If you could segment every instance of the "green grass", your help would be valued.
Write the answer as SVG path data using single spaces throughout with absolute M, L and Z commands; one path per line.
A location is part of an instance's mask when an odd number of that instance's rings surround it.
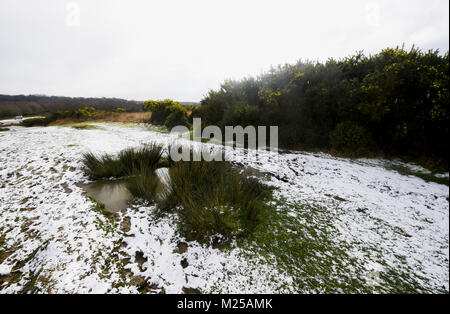
M 288 202 L 284 200 L 273 199 L 273 205 L 277 210 L 268 211 L 267 224 L 257 229 L 247 237 L 237 239 L 237 245 L 246 251 L 250 260 L 256 254 L 264 260 L 264 264 L 273 265 L 281 273 L 292 277 L 293 281 L 291 285 L 285 286 L 279 284 L 279 279 L 276 275 L 268 282 L 282 291 L 286 289 L 300 293 L 428 293 L 433 292 L 419 283 L 418 278 L 414 271 L 406 266 L 401 268 L 389 265 L 385 262 L 383 252 L 379 247 L 371 247 L 362 242 L 349 243 L 337 240 L 338 231 L 335 226 L 334 220 L 339 219 L 339 211 L 314 203 Z M 366 279 L 370 274 L 365 263 L 368 259 L 383 265 L 384 271 L 374 273 L 379 281 L 372 284 Z M 353 257 L 348 253 L 357 250 L 361 258 Z
M 155 174 L 153 168 L 130 166 L 132 175 L 128 178 L 127 187 L 133 195 L 154 203 L 158 208 L 161 215 L 171 211 L 179 216 L 178 224 L 179 232 L 188 240 L 196 240 L 202 243 L 217 244 L 225 250 L 230 239 L 235 239 L 237 246 L 242 248 L 251 261 L 257 256 L 259 263 L 273 265 L 280 273 L 291 277 L 293 281 L 287 286 L 281 283 L 275 272 L 267 284 L 281 291 L 327 293 L 425 293 L 436 292 L 426 285 L 427 279 L 419 276 L 405 263 L 401 263 L 405 256 L 398 256 L 398 264 L 387 263 L 382 250 L 378 247 L 357 239 L 351 243 L 338 240 L 339 231 L 335 226 L 342 212 L 338 204 L 346 200 L 335 198 L 336 204 L 329 207 L 312 202 L 307 203 L 291 202 L 274 198 L 270 189 L 256 179 L 250 178 L 227 162 L 176 162 L 161 157 L 157 163 L 169 165 L 170 183 L 168 190 L 163 190 L 159 179 Z M 377 277 L 374 284 L 367 280 L 371 275 L 365 263 L 370 260 L 383 266 L 383 271 L 372 273 Z M 383 225 L 382 228 L 390 228 L 401 236 L 408 236 L 390 225 Z M 130 157 L 122 157 L 122 161 L 131 164 L 137 159 Z M 136 156 L 134 153 L 124 152 L 118 155 Z M 374 221 L 374 229 L 383 222 Z M 359 257 L 349 254 L 356 251 Z
M 92 209 L 94 211 L 103 215 L 108 218 L 110 218 L 112 214 L 105 209 L 105 205 L 101 203 L 90 197 L 89 198 L 93 204 Z
M 34 272 L 30 273 L 30 278 L 23 288 L 24 289 L 20 292 L 23 294 L 34 294 L 38 290 L 36 286 L 36 284 L 39 278 L 40 273 L 42 272 L 42 268 L 41 268 L 36 272 Z
M 249 178 L 241 173 L 229 163 L 222 161 L 205 162 L 207 161 L 189 162 L 174 162 L 169 170 L 170 181 L 169 186 L 166 190 L 162 190 L 160 181 L 154 173 L 142 173 L 128 180 L 127 187 L 133 195 L 154 203 L 158 206 L 160 215 L 173 210 L 180 217 L 179 230 L 187 239 L 207 243 L 215 242 L 215 244 L 225 243 L 236 237 L 245 237 L 266 221 L 267 212 L 269 208 L 266 204 L 266 200 L 271 194 L 271 190 L 256 179 Z
M 114 218 L 114 214 L 111 213 L 107 211 L 104 204 L 99 202 L 94 199 L 90 197 L 90 201 L 91 199 L 92 205 L 91 209 L 106 218 L 107 219 L 102 219 L 99 217 L 96 218 L 95 223 L 96 227 L 98 230 L 102 230 L 107 235 L 114 234 L 115 230 L 117 229 L 118 225 L 117 221 Z
M 449 186 L 449 178 L 443 178 L 437 177 L 436 178 L 435 173 L 424 173 L 419 171 L 415 171 L 407 167 L 398 165 L 391 165 L 389 168 L 392 170 L 396 171 L 401 174 L 407 176 L 413 176 L 418 177 L 422 179 L 427 182 L 432 182 Z
M 159 133 L 168 133 L 171 131 L 165 126 L 160 126 L 151 124 L 148 126 L 148 130 Z
M 11 130 L 8 128 L 1 128 L 0 126 L 0 132 L 5 132 Z
M 276 268 L 278 272 L 293 279 L 289 286 L 283 285 L 275 272 L 267 284 L 281 291 L 327 293 L 447 293 L 446 289 L 438 290 L 427 285 L 428 279 L 420 277 L 404 260 L 406 256 L 397 256 L 396 263 L 388 262 L 382 248 L 355 238 L 351 243 L 339 239 L 339 231 L 336 227 L 336 222 L 342 217 L 343 209 L 338 205 L 346 200 L 336 196 L 334 205 L 324 206 L 313 201 L 307 203 L 293 202 L 274 198 L 272 190 L 255 179 L 247 177 L 245 173 L 226 162 L 175 162 L 168 157 L 162 157 L 162 148 L 154 145 L 152 149 L 127 149 L 114 156 L 95 157 L 94 164 L 99 163 L 103 168 L 107 163 L 115 164 L 124 174 L 128 175 L 126 186 L 134 196 L 150 201 L 157 206 L 159 215 L 174 211 L 177 215 L 179 232 L 188 240 L 196 240 L 202 243 L 217 244 L 226 251 L 229 240 L 234 239 L 237 246 L 242 248 L 251 262 L 256 256 L 261 265 L 269 264 Z M 163 165 L 169 167 L 170 181 L 169 188 L 165 191 L 154 170 Z M 373 220 L 374 228 L 391 230 L 403 238 L 408 236 L 404 231 L 381 220 Z M 373 273 L 376 277 L 376 282 L 372 283 L 367 280 L 371 275 L 367 268 L 367 260 L 383 266 L 382 271 Z M 402 174 L 411 175 L 407 168 L 401 168 Z M 103 212 L 101 204 L 93 207 L 98 212 Z M 99 229 L 109 230 L 100 220 Z M 358 252 L 357 256 L 349 252 Z

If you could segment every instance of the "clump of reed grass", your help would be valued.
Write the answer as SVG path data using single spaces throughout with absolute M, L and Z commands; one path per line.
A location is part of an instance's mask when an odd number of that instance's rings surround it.
M 129 148 L 122 151 L 117 156 L 105 155 L 98 157 L 90 153 L 83 155 L 83 161 L 86 171 L 92 178 L 127 177 L 126 187 L 132 195 L 153 203 L 157 206 L 159 214 L 163 214 L 169 211 L 175 212 L 179 217 L 179 227 L 181 232 L 187 239 L 207 242 L 218 236 L 224 241 L 241 236 L 246 236 L 263 224 L 266 219 L 268 207 L 266 201 L 271 195 L 271 189 L 254 178 L 248 177 L 226 161 L 177 161 L 172 160 L 169 152 L 168 157 L 163 157 L 164 149 L 160 146 L 151 144 L 136 148 Z M 154 171 L 162 167 L 170 167 L 167 180 L 161 180 Z
M 164 152 L 162 145 L 151 144 L 147 144 L 137 148 L 128 148 L 121 151 L 118 155 L 118 159 L 123 169 L 125 174 L 129 175 L 138 172 L 142 171 L 146 173 L 149 173 L 157 169 L 161 165 L 159 165 L 162 160 L 163 150 Z
M 158 197 L 158 193 L 162 193 L 163 185 L 154 171 L 141 170 L 140 172 L 136 172 L 136 175 L 129 178 L 126 182 L 126 187 L 133 196 L 146 200 L 151 201 L 157 201 L 164 197 Z
M 170 192 L 168 193 L 169 203 L 176 211 L 180 218 L 180 229 L 187 238 L 202 241 L 209 240 L 212 236 L 219 235 L 225 240 L 238 236 L 244 236 L 253 231 L 266 220 L 267 207 L 265 202 L 270 195 L 270 189 L 256 179 L 248 178 L 242 174 L 229 163 L 224 161 L 179 162 L 169 170 L 170 176 Z
M 86 172 L 91 178 L 95 179 L 115 177 L 119 177 L 123 176 L 123 170 L 120 163 L 118 159 L 108 154 L 97 156 L 92 153 L 85 153 L 82 158 L 82 162 L 84 166 Z
M 105 154 L 101 156 L 97 156 L 92 153 L 87 153 L 83 154 L 82 161 L 84 165 L 85 171 L 91 178 L 95 179 L 115 177 L 116 178 L 134 175 L 142 170 L 143 171 L 150 172 L 157 169 L 162 157 L 163 151 L 163 147 L 155 144 L 147 144 L 137 148 L 129 148 L 122 151 L 116 156 Z

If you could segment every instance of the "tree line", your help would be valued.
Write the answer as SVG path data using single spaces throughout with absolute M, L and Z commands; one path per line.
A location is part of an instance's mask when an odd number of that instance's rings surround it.
M 24 115 L 49 114 L 64 110 L 75 110 L 87 107 L 94 107 L 100 110 L 113 110 L 119 108 L 123 108 L 127 111 L 137 112 L 138 111 L 142 111 L 142 102 L 125 100 L 116 98 L 93 98 L 71 97 L 36 95 L 0 95 L 0 118 L 7 118 L 18 115 Z
M 436 49 L 424 52 L 414 47 L 409 51 L 398 47 L 385 49 L 376 54 L 367 56 L 361 52 L 340 60 L 330 59 L 324 63 L 304 61 L 271 68 L 268 72 L 256 77 L 225 81 L 218 90 L 211 90 L 201 102 L 201 106 L 194 108 L 191 117 L 201 117 L 203 125 L 217 125 L 223 128 L 227 125 L 277 125 L 279 129 L 279 142 L 281 147 L 304 150 L 325 150 L 347 156 L 369 156 L 374 155 L 397 156 L 418 161 L 429 168 L 448 169 L 449 71 L 449 53 L 441 54 Z

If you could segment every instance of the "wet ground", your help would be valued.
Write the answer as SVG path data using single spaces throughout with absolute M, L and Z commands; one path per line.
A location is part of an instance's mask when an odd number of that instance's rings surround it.
M 132 196 L 125 186 L 125 180 L 100 180 L 94 182 L 85 184 L 81 184 L 80 187 L 86 192 L 88 196 L 94 199 L 98 202 L 104 204 L 107 211 L 112 213 L 116 213 L 127 208 L 128 206 L 128 201 L 132 199 Z

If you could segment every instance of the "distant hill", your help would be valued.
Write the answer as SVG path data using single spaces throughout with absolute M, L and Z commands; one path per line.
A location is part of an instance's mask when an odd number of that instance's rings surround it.
M 187 106 L 196 106 L 200 105 L 200 102 L 178 102 L 182 105 Z
M 129 111 L 138 112 L 142 111 L 142 101 L 135 101 L 116 98 L 94 98 L 72 97 L 57 96 L 37 95 L 4 95 L 0 94 L 0 118 L 10 117 L 18 115 L 30 115 L 52 113 L 61 110 L 72 110 L 89 106 L 102 110 L 111 110 L 119 108 L 123 108 Z M 201 104 L 197 102 L 180 102 L 180 104 L 187 106 L 196 106 Z
M 93 98 L 71 97 L 56 96 L 36 95 L 0 95 L 0 118 L 9 117 L 17 115 L 23 115 L 42 114 L 55 112 L 59 110 L 72 110 L 85 107 L 90 106 L 103 110 L 111 110 L 119 108 L 123 108 L 129 111 L 142 111 L 142 102 L 138 101 L 132 101 L 115 98 Z

